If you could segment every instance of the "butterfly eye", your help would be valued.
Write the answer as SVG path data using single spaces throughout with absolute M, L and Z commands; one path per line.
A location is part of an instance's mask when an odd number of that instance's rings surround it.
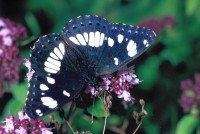
M 92 25 L 92 23 L 93 22 L 89 21 L 89 25 Z
M 84 26 L 83 22 L 82 24 L 81 22 L 81 26 Z

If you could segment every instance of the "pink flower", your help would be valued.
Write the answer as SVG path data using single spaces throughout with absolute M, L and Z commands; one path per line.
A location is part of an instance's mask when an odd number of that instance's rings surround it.
M 6 133 L 10 133 L 13 132 L 14 128 L 14 124 L 13 120 L 14 122 L 14 117 L 12 115 L 8 115 L 10 116 L 3 121 L 5 124 L 2 128 L 4 128 L 4 129 Z
M 140 81 L 134 73 L 133 68 L 134 67 L 129 67 L 131 68 L 124 68 L 117 72 L 113 74 L 102 76 L 101 79 L 102 81 L 99 87 L 96 87 L 99 89 L 96 89 L 92 86 L 88 85 L 86 91 L 89 92 L 94 95 L 95 94 L 95 90 L 101 91 L 102 90 L 106 90 L 113 93 L 117 94 L 118 98 L 122 98 L 126 101 L 130 101 L 133 100 L 129 92 L 129 89 L 133 87 L 133 85 L 139 84 Z
M 132 101 L 133 100 L 133 96 L 132 98 L 130 94 L 128 91 L 123 91 L 121 95 L 118 96 L 118 98 L 124 98 L 125 101 Z
M 24 111 L 19 111 L 18 113 L 18 117 L 20 121 L 28 119 L 29 121 L 30 119 L 27 114 L 24 113 Z
M 171 27 L 175 26 L 176 22 L 175 18 L 171 16 L 164 16 L 163 18 L 159 19 L 155 18 L 151 18 L 144 20 L 138 24 L 139 26 L 148 28 L 154 30 L 156 34 L 160 33 L 163 29 L 167 27 Z
M 21 134 L 25 134 L 29 133 L 36 134 L 40 133 L 45 134 L 54 134 L 50 131 L 53 129 L 49 128 L 48 127 L 48 123 L 45 122 L 40 119 L 32 119 L 27 116 L 24 112 L 25 111 L 21 111 L 17 114 L 20 115 L 17 117 L 13 117 L 15 116 L 10 115 L 6 118 L 5 118 L 1 127 L 0 128 L 0 134 L 11 133 Z
M 196 73 L 195 76 L 195 82 L 191 81 L 193 80 L 188 79 L 181 82 L 181 85 L 182 93 L 181 97 L 179 101 L 180 104 L 183 108 L 185 112 L 190 112 L 191 109 L 196 108 L 197 108 L 197 107 L 200 103 L 200 74 L 198 73 Z
M 29 60 L 26 60 L 24 64 L 25 64 L 25 65 L 28 69 L 27 78 L 28 82 L 31 80 L 32 76 L 33 75 L 35 71 L 31 68 L 31 64 Z
M 19 66 L 22 62 L 22 58 L 19 55 L 18 42 L 16 42 L 20 39 L 24 39 L 26 36 L 26 29 L 22 26 L 15 23 L 9 20 L 4 18 L 0 18 L 0 77 L 0 97 L 3 93 L 4 85 L 8 85 L 8 86 L 13 83 L 18 81 L 19 77 L 18 72 L 19 74 Z
M 17 128 L 15 131 L 16 134 L 28 134 L 26 129 L 20 126 L 18 130 Z
M 43 134 L 53 134 L 53 132 L 49 131 L 52 129 L 48 128 L 43 128 L 41 129 L 42 133 Z

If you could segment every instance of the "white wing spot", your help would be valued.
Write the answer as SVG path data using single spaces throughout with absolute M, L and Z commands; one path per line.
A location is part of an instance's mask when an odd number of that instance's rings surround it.
M 84 46 L 86 46 L 86 43 L 83 36 L 81 34 L 77 34 L 76 36 L 80 43 Z
M 70 93 L 65 90 L 63 90 L 63 95 L 68 96 L 66 97 L 70 97 Z
M 121 43 L 122 43 L 122 42 L 124 38 L 125 37 L 121 34 L 119 34 L 118 37 L 118 42 Z
M 63 59 L 63 55 L 56 46 L 54 49 L 54 53 L 62 60 Z
M 49 62 L 45 61 L 44 65 L 47 67 L 55 70 L 58 71 L 60 70 L 60 67 L 56 66 L 57 65 L 52 64 Z
M 50 54 L 51 57 L 57 60 L 59 60 L 59 59 L 52 51 Z
M 152 31 L 155 36 L 156 36 L 156 33 L 153 31 Z
M 58 105 L 57 101 L 50 97 L 41 97 L 41 102 L 42 100 L 43 105 L 48 106 L 48 107 L 53 109 L 54 108 L 58 106 Z
M 94 34 L 94 32 L 90 32 L 89 35 L 89 41 L 88 45 L 92 47 L 94 47 L 95 43 L 94 45 L 95 42 L 94 37 L 95 39 Z
M 56 73 L 59 72 L 50 68 L 45 67 L 44 70 L 47 72 L 52 73 Z
M 46 94 L 42 92 L 41 95 L 45 95 Z
M 115 57 L 114 60 L 115 64 L 114 62 L 115 65 L 119 65 L 119 61 L 118 58 Z
M 63 42 L 60 42 L 59 44 L 59 48 L 62 54 L 64 55 L 65 53 L 65 48 Z
M 88 42 L 88 33 L 84 32 L 83 34 L 86 42 Z
M 48 86 L 44 84 L 40 84 L 40 89 L 44 91 L 49 90 Z
M 100 33 L 101 32 L 97 31 L 95 33 L 95 47 L 99 47 L 100 45 L 100 39 L 101 35 L 100 37 Z
M 145 39 L 144 38 L 143 43 L 145 46 L 146 47 L 150 46 L 149 45 L 148 41 Z
M 130 40 L 127 46 L 128 55 L 131 57 L 135 56 L 137 53 L 137 48 L 136 50 L 137 46 L 136 43 L 132 40 Z
M 51 58 L 52 57 L 48 57 L 47 60 L 49 62 L 52 64 L 54 64 L 56 66 L 60 67 L 61 66 L 61 62 Z
M 101 33 L 100 44 L 100 46 L 102 46 L 104 41 L 105 34 L 103 33 Z
M 47 77 L 47 82 L 50 84 L 55 84 L 55 79 L 51 78 L 52 77 Z
M 69 37 L 69 41 L 70 40 L 75 44 L 80 45 L 80 44 L 76 38 L 74 37 Z
M 37 109 L 34 111 L 38 114 L 36 115 L 42 116 L 43 115 L 40 109 Z
M 112 47 L 114 44 L 114 40 L 113 39 L 109 37 L 108 40 L 108 46 Z

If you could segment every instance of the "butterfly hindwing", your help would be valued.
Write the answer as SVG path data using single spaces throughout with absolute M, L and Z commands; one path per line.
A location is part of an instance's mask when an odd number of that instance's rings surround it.
M 52 77 L 41 75 L 36 74 L 38 73 L 34 73 L 30 82 L 28 95 L 27 97 L 25 110 L 29 117 L 33 118 L 37 118 L 41 116 L 45 115 L 50 112 L 51 112 L 57 108 L 70 101 L 77 95 L 82 88 L 84 83 L 82 80 L 80 75 L 76 73 L 69 73 L 71 72 L 64 74 L 57 74 L 50 76 Z M 69 78 L 66 77 L 68 76 Z
M 73 49 L 68 47 L 62 40 L 59 35 L 54 34 L 50 34 L 40 38 L 35 44 L 35 46 L 32 51 L 30 58 L 31 66 L 34 71 L 31 79 L 29 83 L 29 90 L 26 102 L 25 111 L 28 115 L 28 116 L 32 118 L 36 118 L 44 115 L 52 111 L 63 104 L 72 100 L 81 90 L 85 82 L 83 80 L 80 72 L 76 69 L 74 60 L 81 59 L 74 51 Z

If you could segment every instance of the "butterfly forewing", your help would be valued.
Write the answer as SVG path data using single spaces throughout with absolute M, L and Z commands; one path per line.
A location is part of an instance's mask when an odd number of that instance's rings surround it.
M 76 18 L 71 20 L 67 23 L 63 29 L 63 34 L 64 38 L 69 45 L 78 49 L 83 55 L 87 61 L 88 65 L 95 65 L 96 69 L 96 74 L 101 75 L 112 73 L 118 70 L 122 67 L 127 65 L 127 63 L 131 62 L 146 50 L 151 44 L 155 37 L 155 33 L 149 29 L 141 28 L 140 27 L 121 24 L 108 23 L 104 18 L 96 16 L 86 15 L 84 16 L 80 16 Z
M 109 23 L 104 18 L 96 16 L 86 15 L 84 16 L 80 16 L 76 18 L 71 20 L 67 23 L 63 29 L 63 36 L 65 40 L 71 47 L 76 47 L 81 53 L 83 58 L 84 57 L 88 62 L 88 64 L 96 65 L 98 62 L 98 58 L 99 60 L 104 49 L 106 41 L 106 37 L 108 33 L 108 25 Z
M 54 34 L 50 34 L 40 38 L 36 43 L 31 53 L 30 61 L 32 69 L 35 71 L 30 81 L 29 86 L 29 90 L 26 102 L 25 111 L 29 117 L 33 118 L 37 118 L 46 114 L 52 111 L 58 107 L 71 100 L 80 92 L 84 84 L 81 74 L 76 68 L 74 64 L 77 62 L 71 62 L 76 60 L 81 59 L 72 48 L 67 49 L 67 46 L 59 36 Z
M 155 37 L 155 33 L 152 31 L 148 29 L 142 28 L 136 27 L 138 26 L 133 26 L 121 24 L 110 24 L 108 29 L 109 33 L 107 39 L 108 37 L 108 42 L 102 54 L 97 71 L 101 75 L 105 74 L 112 73 L 120 69 L 120 67 L 126 66 L 128 63 L 132 61 L 144 52 L 150 45 L 153 41 Z

